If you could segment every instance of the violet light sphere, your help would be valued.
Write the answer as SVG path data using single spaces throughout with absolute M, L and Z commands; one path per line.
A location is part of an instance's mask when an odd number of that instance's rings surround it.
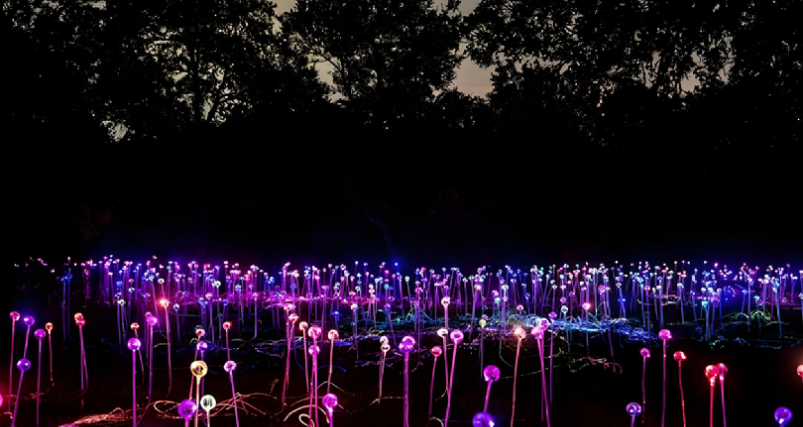
M 236 369 L 237 364 L 233 361 L 227 361 L 224 365 L 224 370 L 228 373 L 230 373 Z
M 314 356 L 318 355 L 320 352 L 320 348 L 316 345 L 310 345 L 308 352 L 309 355 Z
M 207 351 L 208 347 L 208 344 L 204 341 L 199 341 L 196 345 L 196 350 L 199 351 L 203 352 Z
M 16 365 L 18 370 L 24 372 L 30 369 L 31 365 L 31 362 L 27 359 L 20 359 L 17 363 Z
M 431 352 L 436 358 L 441 356 L 442 354 L 442 350 L 440 346 L 435 346 L 430 350 Z M 798 370 L 799 374 L 800 372 L 800 367 Z
M 322 330 L 320 326 L 314 325 L 308 330 L 308 335 L 312 338 L 316 340 L 321 336 L 322 332 Z
M 23 322 L 24 322 L 26 326 L 33 326 L 35 322 L 35 320 L 33 316 L 26 316 L 23 318 Z
M 640 415 L 642 411 L 641 405 L 635 402 L 631 402 L 626 406 L 626 410 L 628 414 L 632 417 L 634 417 Z
M 178 407 L 178 413 L 183 419 L 188 420 L 194 416 L 197 411 L 197 407 L 194 401 L 189 399 L 186 399 L 181 402 Z
M 479 412 L 472 418 L 472 423 L 473 427 L 494 427 L 495 423 L 493 417 L 489 413 L 485 412 Z
M 663 329 L 659 331 L 659 338 L 663 339 L 661 340 L 666 340 L 671 339 L 673 338 L 671 332 L 667 329 Z
M 42 340 L 47 334 L 47 332 L 43 329 L 37 329 L 34 334 L 35 338 L 39 340 Z
M 642 357 L 649 358 L 651 357 L 649 349 L 645 348 L 642 348 L 639 352 Z
M 127 348 L 132 351 L 138 351 L 141 346 L 141 341 L 137 338 L 132 338 L 128 340 L 127 344 Z
M 785 407 L 778 407 L 774 413 L 775 420 L 781 427 L 785 426 L 791 419 L 793 414 L 792 414 L 791 410 Z
M 331 393 L 327 393 L 322 399 L 322 402 L 324 406 L 328 409 L 329 412 L 332 412 L 335 407 L 337 406 L 338 400 L 335 394 Z
M 493 365 L 489 365 L 484 368 L 483 373 L 486 382 L 488 381 L 492 381 L 494 382 L 499 380 L 500 376 L 500 369 Z
M 151 326 L 155 326 L 158 322 L 158 320 L 155 316 L 151 316 L 146 319 L 147 323 Z

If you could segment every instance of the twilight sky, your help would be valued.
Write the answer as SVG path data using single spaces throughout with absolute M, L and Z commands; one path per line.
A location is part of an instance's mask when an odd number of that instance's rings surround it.
M 491 68 L 484 70 L 467 58 L 462 63 L 457 72 L 455 83 L 457 87 L 461 92 L 477 96 L 483 96 L 492 90 L 491 77 Z M 461 0 L 460 10 L 464 16 L 469 15 L 481 0 Z M 277 4 L 277 15 L 289 11 L 295 3 L 295 0 L 274 0 Z M 318 68 L 324 81 L 331 83 L 330 66 L 327 64 L 320 64 Z M 436 0 L 435 3 L 439 5 L 443 1 Z

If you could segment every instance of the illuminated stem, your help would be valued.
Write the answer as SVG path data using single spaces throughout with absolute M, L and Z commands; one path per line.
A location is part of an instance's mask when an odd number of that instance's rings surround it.
M 445 375 L 446 386 L 447 394 L 450 389 L 449 373 L 448 358 L 448 350 L 446 338 L 446 335 L 444 335 L 443 338 L 444 345 L 443 348 L 444 349 L 443 354 L 444 359 Z
M 663 343 L 663 378 L 662 385 L 663 389 L 662 398 L 662 415 L 661 426 L 664 427 L 666 407 L 666 341 L 664 338 Z
M 487 389 L 486 390 L 486 394 L 483 412 L 487 412 L 488 405 L 491 388 L 493 381 L 488 381 Z
M 54 384 L 53 375 L 53 366 L 52 347 L 52 343 L 51 334 L 49 330 L 48 333 L 48 341 L 49 355 L 49 359 L 50 381 L 52 386 Z
M 196 408 L 194 420 L 194 427 L 198 427 L 198 412 L 197 408 L 200 408 L 199 404 L 200 386 L 201 377 L 199 376 L 200 377 L 196 377 L 196 399 L 195 397 L 196 404 Z
M 646 372 L 646 357 L 643 357 L 643 361 L 642 380 L 641 384 L 642 388 L 642 407 L 641 418 L 641 422 L 643 425 L 645 421 L 646 407 L 646 390 L 645 386 Z
M 381 403 L 382 394 L 382 390 L 384 371 L 386 352 L 383 351 L 382 357 L 380 361 L 379 374 L 379 382 L 378 393 L 377 406 L 379 407 Z M 430 412 L 431 410 L 431 403 L 430 405 Z M 331 367 L 331 360 L 330 365 Z
M 515 413 L 516 393 L 517 377 L 517 373 L 518 363 L 522 339 L 518 339 L 516 355 L 514 366 L 513 387 L 512 402 L 511 423 L 511 427 L 513 427 L 515 419 Z
M 546 416 L 547 427 L 551 427 L 550 426 L 549 405 L 546 390 L 546 382 L 544 372 L 544 367 L 545 367 L 543 355 L 544 352 L 543 347 L 543 338 L 538 338 L 538 344 L 541 366 L 542 395 L 545 405 L 544 404 Z
M 19 387 L 18 385 L 17 397 L 15 400 L 14 410 L 12 416 L 11 427 L 14 427 L 20 399 L 19 398 L 22 383 L 24 375 L 24 371 L 20 371 Z
M 286 323 L 286 362 L 285 373 L 282 390 L 281 404 L 282 410 L 286 405 L 286 392 L 289 385 L 290 356 L 291 343 L 290 338 L 291 333 L 289 328 L 291 328 L 289 320 Z
M 236 427 L 239 427 L 239 422 L 237 406 L 237 402 L 235 389 L 233 379 L 233 372 L 229 372 L 230 374 L 230 380 L 232 388 L 233 403 L 235 415 L 236 425 Z
M 451 395 L 454 387 L 450 387 L 448 391 L 447 400 L 447 409 L 445 418 L 444 427 L 447 427 L 450 413 Z M 450 377 L 450 384 L 453 384 L 453 377 L 454 373 L 457 349 L 459 345 L 459 341 L 455 341 L 453 353 L 452 366 Z
M 39 422 L 40 390 L 41 369 L 42 353 L 42 341 L 40 338 L 39 342 L 38 361 L 37 383 L 36 400 L 36 427 L 39 427 Z
M 686 427 L 685 401 L 684 396 L 683 390 L 682 381 L 681 361 L 678 361 L 678 367 L 679 369 L 678 374 L 680 391 L 683 421 L 683 426 Z
M 11 349 L 10 366 L 9 377 L 9 381 L 8 404 L 8 411 L 11 412 L 11 400 L 13 389 L 13 374 L 14 344 L 15 326 L 16 320 L 12 319 L 12 328 Z
M 327 394 L 329 394 L 330 390 L 331 383 L 331 379 L 333 368 L 333 358 L 334 344 L 334 340 L 335 339 L 331 340 L 330 349 L 330 357 L 328 373 L 327 386 Z M 380 399 L 381 397 L 381 377 L 380 379 Z M 384 366 L 384 353 L 383 355 L 383 368 Z
M 306 388 L 308 395 L 310 391 L 310 381 L 308 371 L 308 361 L 306 349 L 307 349 L 306 342 L 306 335 L 302 330 L 303 351 L 302 351 L 304 359 L 305 378 L 306 382 Z
M 721 388 L 721 402 L 722 406 L 723 422 L 723 427 L 727 427 L 726 416 L 725 406 L 724 387 L 724 380 L 721 379 L 720 382 Z
M 403 390 L 404 394 L 403 413 L 403 427 L 409 427 L 409 353 L 405 352 L 404 355 L 404 369 Z
M 136 351 L 131 351 L 132 355 L 132 423 L 132 427 L 136 427 L 137 423 L 136 386 L 136 363 L 137 355 Z
M 431 379 L 430 396 L 428 414 L 428 419 L 431 417 L 432 413 L 433 402 L 434 396 L 434 386 L 435 374 L 437 363 L 437 356 L 433 362 L 433 366 Z M 487 404 L 486 402 L 486 406 L 487 408 Z
M 168 388 L 167 395 L 169 395 L 172 389 L 172 368 L 171 345 L 171 338 L 170 329 L 169 314 L 168 307 L 164 307 L 165 311 L 166 337 L 167 341 L 168 359 L 168 372 L 169 384 Z

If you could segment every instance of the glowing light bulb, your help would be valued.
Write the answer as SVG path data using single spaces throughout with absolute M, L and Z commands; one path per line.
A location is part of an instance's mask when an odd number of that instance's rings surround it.
M 26 316 L 23 318 L 23 322 L 26 326 L 30 327 L 34 325 L 35 321 L 34 317 L 32 316 Z
M 626 410 L 628 414 L 632 417 L 635 417 L 641 414 L 642 410 L 641 405 L 635 402 L 631 402 L 626 406 Z
M 781 427 L 785 426 L 791 419 L 793 414 L 792 414 L 791 410 L 785 407 L 778 407 L 774 413 L 775 420 L 779 425 Z
M 25 372 L 29 370 L 31 366 L 31 362 L 27 359 L 20 359 L 17 363 L 16 365 L 18 370 Z
M 203 361 L 195 361 L 191 363 L 190 367 L 192 375 L 198 379 L 203 377 L 207 374 L 208 370 L 207 364 Z
M 200 405 L 202 409 L 204 409 L 207 413 L 213 409 L 217 404 L 216 399 L 211 395 L 206 395 L 202 396 L 200 400 Z
M 224 371 L 228 372 L 226 373 L 230 373 L 232 372 L 236 369 L 237 365 L 234 361 L 227 361 L 224 365 Z
M 495 382 L 499 380 L 501 374 L 499 368 L 493 365 L 489 365 L 484 368 L 483 373 L 484 378 L 486 382 Z
M 179 405 L 177 409 L 179 414 L 185 421 L 189 421 L 189 419 L 193 417 L 197 411 L 197 407 L 194 401 L 189 399 L 184 399 Z
M 136 351 L 140 349 L 141 345 L 141 341 L 137 338 L 132 338 L 128 340 L 127 344 L 127 348 L 132 351 Z
M 9 315 L 13 322 L 15 322 L 19 320 L 20 319 L 20 315 L 18 312 L 14 311 L 12 311 Z
M 489 413 L 485 412 L 479 412 L 472 418 L 472 427 L 494 427 L 495 423 L 493 417 Z

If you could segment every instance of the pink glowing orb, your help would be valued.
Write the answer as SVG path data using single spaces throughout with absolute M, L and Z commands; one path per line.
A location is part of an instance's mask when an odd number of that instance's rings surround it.
M 205 336 L 205 331 L 203 328 L 199 328 L 195 330 L 195 333 L 198 339 L 203 338 L 201 337 Z
M 34 317 L 32 316 L 25 316 L 23 319 L 23 321 L 25 325 L 30 327 L 34 325 L 35 321 Z
M 591 304 L 590 302 L 586 302 L 582 304 L 583 309 L 587 311 L 591 310 L 592 305 Z
M 47 336 L 47 332 L 43 329 L 37 329 L 34 334 L 34 335 L 36 339 L 41 340 L 46 336 Z
M 299 317 L 298 314 L 294 313 L 293 313 L 288 316 L 288 320 L 292 323 L 293 323 L 297 322 Z
M 484 378 L 486 382 L 495 382 L 499 380 L 501 372 L 499 368 L 493 365 L 489 365 L 484 368 L 483 373 Z
M 155 326 L 158 322 L 158 318 L 154 316 L 153 316 L 146 318 L 146 322 L 151 326 Z
M 338 401 L 336 396 L 332 393 L 328 393 L 322 398 L 322 402 L 323 404 L 327 409 L 330 414 L 331 414 L 334 409 L 337 405 Z
M 651 357 L 650 350 L 646 348 L 642 348 L 639 352 L 642 357 L 645 358 L 649 358 Z
M 170 303 L 167 299 L 161 299 L 159 302 L 160 305 L 165 309 L 167 309 Z
M 234 361 L 227 361 L 224 365 L 224 371 L 228 372 L 226 373 L 230 373 L 232 372 L 236 369 L 237 365 Z
M 336 330 L 333 329 L 328 332 L 328 339 L 331 341 L 333 341 L 339 338 L 339 334 L 337 330 Z
M 513 333 L 515 337 L 519 339 L 520 340 L 524 339 L 526 336 L 526 332 L 524 328 L 520 326 L 519 326 L 517 327 L 516 327 Z
M 671 332 L 667 329 L 663 329 L 659 331 L 659 337 L 660 339 L 665 340 L 671 339 L 673 338 Z
M 713 365 L 708 365 L 705 369 L 705 374 L 709 381 L 711 386 L 713 387 L 715 383 L 717 377 L 719 373 L 719 371 L 717 367 Z
M 386 342 L 381 345 L 380 349 L 385 353 L 390 350 L 390 346 L 389 343 Z
M 448 329 L 444 328 L 441 328 L 437 331 L 437 335 L 442 338 L 447 336 L 448 334 Z
M 196 350 L 202 352 L 203 352 L 207 351 L 208 347 L 208 344 L 204 341 L 198 341 L 196 345 Z
M 311 345 L 308 350 L 308 352 L 311 356 L 315 356 L 319 354 L 320 353 L 320 349 L 318 345 Z
M 20 319 L 20 315 L 18 312 L 14 311 L 10 312 L 10 317 L 14 323 Z
M 30 369 L 31 365 L 31 362 L 27 359 L 20 359 L 17 363 L 16 365 L 18 370 L 24 372 Z
M 801 377 L 803 377 L 803 364 L 797 367 L 797 375 Z
M 687 357 L 685 353 L 681 351 L 679 351 L 674 353 L 674 360 L 679 362 L 686 361 L 687 359 Z
M 132 338 L 128 340 L 127 344 L 127 348 L 132 351 L 138 351 L 141 346 L 141 341 L 137 338 Z
M 411 353 L 414 349 L 416 344 L 415 339 L 410 336 L 405 336 L 402 340 L 398 346 L 399 351 L 403 353 L 407 354 Z
M 77 319 L 83 318 L 83 317 L 82 313 L 78 312 L 74 314 L 74 320 L 79 320 Z
M 555 320 L 558 316 L 559 315 L 555 312 L 553 311 L 549 313 L 548 316 L 550 319 Z
M 723 363 L 719 363 L 717 366 L 719 380 L 722 381 L 720 382 L 724 381 L 726 373 L 728 372 L 728 370 L 727 366 Z
M 82 317 L 75 320 L 76 325 L 80 327 L 84 326 L 85 324 L 86 323 L 84 318 Z
M 440 357 L 442 354 L 442 350 L 440 346 L 435 346 L 430 350 L 431 352 L 434 356 L 436 358 Z
M 197 411 L 197 407 L 194 401 L 189 399 L 186 399 L 181 402 L 178 407 L 178 412 L 181 417 L 186 420 L 190 420 L 194 416 Z
M 225 330 L 229 330 L 231 328 L 232 324 L 230 321 L 225 321 L 224 323 L 223 321 L 222 328 Z
M 51 322 L 49 322 L 45 324 L 45 328 L 48 334 L 50 334 L 54 326 Z
M 464 333 L 460 330 L 456 329 L 451 332 L 450 337 L 453 342 L 455 342 L 455 344 L 459 344 L 463 341 L 464 337 Z
M 441 304 L 444 306 L 448 306 L 450 303 L 450 297 L 443 297 L 441 300 Z
M 314 325 L 309 328 L 308 335 L 312 338 L 316 340 L 320 337 L 322 333 L 322 329 L 319 325 Z
M 299 323 L 299 330 L 303 332 L 302 333 L 306 332 L 309 326 L 307 322 L 303 321 Z
M 632 417 L 635 417 L 641 414 L 642 410 L 641 405 L 635 402 L 631 402 L 626 406 L 626 410 L 628 414 Z
M 792 419 L 792 411 L 785 407 L 780 407 L 775 410 L 774 416 L 776 420 L 780 427 L 784 426 Z

